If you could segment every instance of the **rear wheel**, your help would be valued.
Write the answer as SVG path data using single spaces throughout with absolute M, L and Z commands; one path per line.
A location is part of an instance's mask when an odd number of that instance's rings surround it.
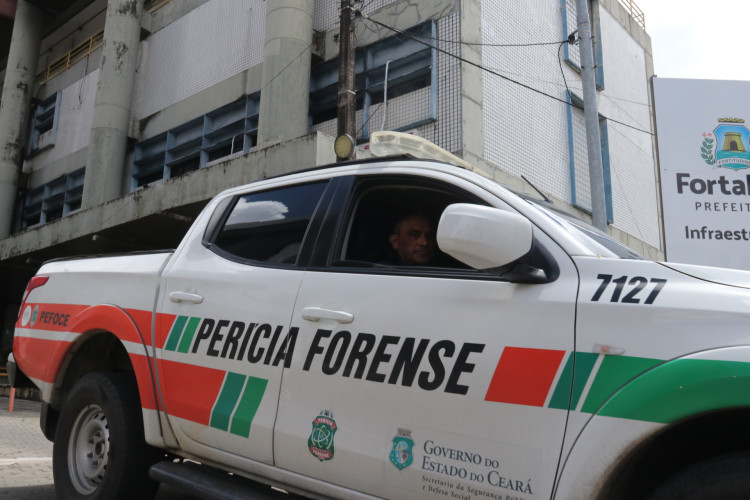
M 58 498 L 68 500 L 148 499 L 153 497 L 159 484 L 148 477 L 148 470 L 158 456 L 156 450 L 147 445 L 144 439 L 141 409 L 135 382 L 131 373 L 90 373 L 76 383 L 63 405 L 56 431 L 53 452 L 53 472 Z
M 711 458 L 691 465 L 680 471 L 668 479 L 648 496 L 648 500 L 702 500 L 711 499 L 734 500 L 745 500 L 750 498 L 750 453 L 745 452 Z

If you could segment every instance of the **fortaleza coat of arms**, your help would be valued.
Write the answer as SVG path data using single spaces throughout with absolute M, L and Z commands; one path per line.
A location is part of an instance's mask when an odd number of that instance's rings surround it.
M 308 440 L 308 448 L 312 455 L 319 459 L 321 462 L 331 460 L 334 455 L 334 436 L 337 429 L 337 425 L 333 418 L 332 412 L 328 410 L 324 410 L 312 421 L 312 430 Z
M 413 453 L 412 451 L 414 443 L 411 437 L 411 430 L 398 428 L 398 435 L 393 438 L 393 446 L 390 455 L 390 460 L 394 466 L 401 470 L 411 465 L 413 461 Z
M 713 133 L 702 133 L 703 139 L 701 147 L 701 156 L 706 164 L 737 170 L 750 168 L 750 131 L 744 126 L 745 120 L 738 118 L 718 118 L 719 125 L 714 129 Z

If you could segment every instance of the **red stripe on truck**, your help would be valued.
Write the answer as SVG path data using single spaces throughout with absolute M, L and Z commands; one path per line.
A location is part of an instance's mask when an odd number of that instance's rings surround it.
M 54 383 L 63 360 L 72 344 L 67 342 L 45 339 L 22 337 L 17 336 L 14 340 L 14 345 L 13 350 L 15 358 L 21 371 L 28 376 L 49 383 Z
M 158 349 L 163 349 L 177 315 L 171 314 L 163 314 L 161 313 L 157 315 L 156 328 L 156 340 L 155 344 Z
M 486 401 L 533 406 L 543 406 L 561 362 L 565 355 L 565 351 L 509 347 L 505 347 L 499 361 L 485 397 Z
M 151 369 L 149 366 L 149 359 L 145 356 L 130 353 L 129 356 L 135 372 L 142 406 L 143 408 L 153 410 L 162 408 L 157 408 L 157 402 L 155 398 Z
M 89 307 L 88 306 L 63 304 L 26 303 L 15 326 L 18 328 L 24 328 L 34 330 L 41 330 L 61 332 L 73 331 L 71 326 L 76 316 Z
M 146 347 L 151 345 L 152 337 L 151 333 L 152 311 L 133 309 L 126 310 L 112 305 L 100 305 L 92 306 L 61 304 L 32 304 L 25 305 L 24 310 L 30 306 L 31 314 L 21 317 L 16 327 L 33 332 L 40 339 L 17 335 L 14 342 L 14 351 L 20 369 L 30 377 L 49 383 L 54 383 L 58 378 L 62 363 L 72 346 L 75 337 L 64 340 L 56 340 L 60 333 L 84 334 L 102 332 L 112 332 L 120 341 L 133 343 L 127 347 L 132 352 L 128 354 L 135 372 L 143 409 L 157 409 L 157 403 L 154 392 L 153 376 Z
M 160 360 L 160 368 L 163 372 L 162 380 L 165 389 L 163 393 L 167 412 L 171 415 L 208 426 L 210 421 L 211 410 L 220 391 L 225 377 L 225 371 L 189 364 L 174 361 Z

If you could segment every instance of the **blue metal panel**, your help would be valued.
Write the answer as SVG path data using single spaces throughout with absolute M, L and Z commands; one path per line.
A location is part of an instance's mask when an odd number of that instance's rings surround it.
M 599 123 L 601 139 L 602 161 L 605 195 L 607 218 L 610 223 L 614 223 L 613 210 L 612 187 L 611 183 L 610 160 L 608 137 L 608 133 L 607 120 L 600 117 Z
M 365 90 L 364 95 L 362 125 L 362 132 L 361 130 L 362 137 L 369 137 L 370 106 L 372 101 L 372 96 L 369 90 Z M 372 76 L 368 70 L 375 65 L 373 51 L 366 51 L 365 60 L 364 76 L 365 80 L 364 83 L 365 89 L 370 89 Z M 354 137 L 356 143 L 356 136 L 355 138 Z
M 608 133 L 606 119 L 600 115 L 599 120 L 603 175 L 604 181 L 606 212 L 607 219 L 610 223 L 614 222 L 613 211 L 613 204 L 611 178 Z M 568 104 L 566 111 L 568 130 L 569 167 L 571 187 L 571 204 L 578 206 L 586 211 L 590 210 L 577 204 L 576 187 L 575 159 L 572 116 L 573 110 L 573 99 L 582 102 L 581 99 L 569 92 L 566 92 L 566 100 Z
M 571 188 L 571 204 L 576 205 L 576 193 L 575 170 L 575 159 L 572 114 L 572 96 L 570 92 L 566 91 L 565 97 L 568 104 L 566 108 L 567 128 L 569 159 L 569 172 Z
M 143 179 L 153 182 L 157 179 L 157 172 L 161 171 L 161 179 L 171 178 L 171 166 L 198 158 L 198 168 L 206 167 L 211 154 L 230 146 L 229 154 L 237 152 L 241 141 L 244 145 L 242 151 L 247 154 L 251 148 L 250 142 L 257 134 L 259 91 L 212 111 L 137 144 L 135 148 L 133 168 L 131 179 L 131 192 L 145 183 Z M 179 172 L 185 172 L 183 167 Z
M 392 36 L 357 50 L 355 61 L 355 85 L 357 93 L 357 107 L 363 111 L 363 124 L 360 137 L 364 139 L 368 138 L 373 125 L 368 122 L 374 112 L 369 108 L 380 99 L 384 86 L 385 68 L 389 61 L 388 82 L 389 89 L 411 84 L 415 86 L 413 90 L 431 85 L 429 109 L 423 111 L 414 122 L 400 127 L 398 129 L 410 129 L 425 121 L 425 114 L 428 122 L 437 118 L 437 51 L 415 40 L 397 36 Z M 311 71 L 310 90 L 310 124 L 330 120 L 337 105 L 338 60 L 334 59 L 317 66 Z M 431 44 L 435 43 L 437 27 L 435 21 L 429 21 L 407 30 L 413 35 L 422 39 Z
M 601 32 L 601 24 L 598 13 L 598 8 L 597 10 L 596 19 L 594 19 L 594 10 L 592 6 L 591 10 L 591 25 L 594 36 L 593 44 L 594 58 L 596 67 L 595 76 L 597 88 L 601 90 L 604 89 L 604 81 L 603 48 Z
M 590 7 L 590 22 L 593 38 L 593 42 L 594 62 L 596 66 L 595 75 L 596 85 L 599 90 L 604 90 L 604 68 L 603 63 L 601 27 L 598 15 L 594 17 L 594 9 Z M 568 12 L 566 0 L 560 0 L 562 19 L 562 28 L 563 38 L 567 39 L 570 34 L 568 30 Z M 563 50 L 564 60 L 569 66 L 579 73 L 581 72 L 580 65 L 570 59 L 569 44 L 566 43 Z M 591 1 L 599 1 L 597 0 L 588 0 Z
M 430 119 L 437 119 L 437 49 L 431 49 L 431 78 L 430 101 Z M 437 45 L 437 27 L 435 22 L 431 20 L 430 25 L 431 38 L 433 45 Z
M 567 0 L 560 0 L 560 4 L 562 20 L 562 31 L 563 39 L 567 39 L 570 33 L 568 31 L 568 23 Z M 570 64 L 569 53 L 569 44 L 565 43 L 564 46 L 564 60 Z

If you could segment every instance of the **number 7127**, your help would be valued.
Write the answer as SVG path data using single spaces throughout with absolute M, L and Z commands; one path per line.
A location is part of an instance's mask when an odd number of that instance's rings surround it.
M 645 293 L 644 291 L 650 283 L 653 287 L 648 295 L 643 302 L 643 304 L 652 304 L 666 284 L 666 279 L 653 278 L 649 279 L 639 276 L 632 277 L 622 276 L 615 279 L 609 274 L 599 274 L 596 278 L 602 281 L 598 288 L 592 297 L 591 301 L 599 301 L 607 288 L 612 284 L 615 285 L 609 302 L 620 303 L 641 304 L 641 299 L 640 294 Z M 629 288 L 626 294 L 622 296 L 626 286 Z

